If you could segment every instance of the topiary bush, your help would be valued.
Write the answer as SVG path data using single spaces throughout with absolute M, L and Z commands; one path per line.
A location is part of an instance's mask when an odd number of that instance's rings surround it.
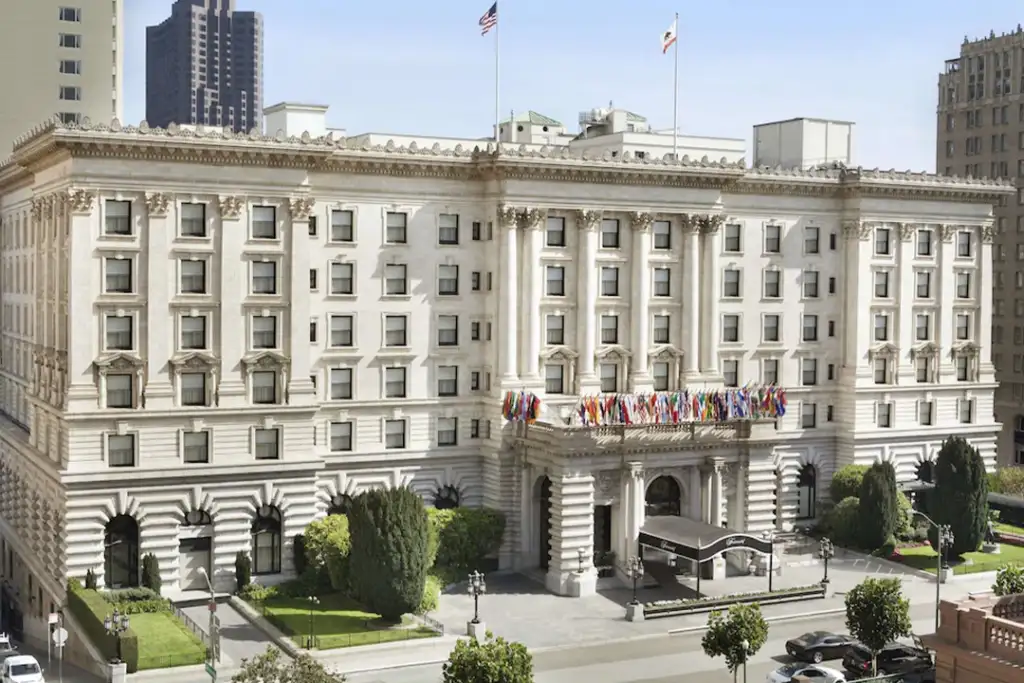
M 350 542 L 348 519 L 345 515 L 331 515 L 314 521 L 307 526 L 304 536 L 306 563 L 310 570 L 317 573 L 320 586 L 330 586 L 336 590 L 343 591 L 348 589 L 347 578 L 342 578 L 347 572 L 347 558 Z M 334 572 L 332 575 L 330 555 L 334 556 Z
M 833 502 L 840 502 L 852 497 L 859 496 L 861 484 L 865 474 L 870 466 L 850 464 L 841 468 L 834 473 L 830 486 L 830 496 Z
M 953 436 L 945 440 L 935 460 L 935 487 L 928 496 L 931 502 L 942 502 L 930 506 L 933 518 L 937 524 L 949 524 L 954 536 L 953 544 L 949 550 L 952 556 L 960 556 L 965 553 L 976 551 L 984 539 L 988 522 L 987 496 L 988 492 L 988 480 L 983 459 L 978 450 L 961 437 Z M 936 547 L 936 535 L 933 530 L 928 536 L 932 546 Z
M 483 569 L 485 559 L 498 551 L 504 534 L 505 518 L 501 512 L 487 508 L 455 508 L 443 510 L 434 510 L 429 513 L 431 528 L 428 550 L 428 560 L 435 559 L 429 566 L 435 565 L 454 571 L 471 571 Z
M 251 582 L 251 560 L 248 553 L 244 551 L 237 551 L 235 561 L 235 574 L 237 590 L 240 594 Z
M 297 576 L 303 576 L 307 572 L 308 564 L 306 554 L 306 546 L 304 534 L 299 533 L 293 537 L 292 550 L 292 557 L 294 570 Z
M 876 462 L 864 475 L 859 496 L 858 523 L 860 532 L 861 546 L 865 549 L 874 551 L 885 545 L 888 540 L 894 537 L 899 516 L 895 470 L 890 462 Z
M 829 533 L 833 542 L 838 545 L 848 547 L 858 547 L 860 542 L 858 527 L 859 506 L 860 502 L 857 497 L 851 496 L 844 499 L 840 503 L 833 507 L 825 521 Z
M 350 581 L 355 594 L 368 610 L 381 615 L 384 620 L 396 623 L 407 613 L 415 612 L 423 596 L 427 570 L 428 548 L 428 517 L 421 498 L 410 489 L 403 487 L 391 489 L 376 489 L 365 492 L 354 499 L 349 515 L 351 538 L 351 548 L 348 560 Z
M 158 559 L 151 552 L 142 557 L 141 580 L 142 586 L 151 590 L 159 596 L 162 584 Z
M 901 491 L 897 491 L 896 497 L 897 503 L 897 511 L 896 528 L 894 533 L 897 540 L 904 541 L 909 541 L 913 539 L 915 528 L 914 521 L 914 512 L 913 507 L 908 497 Z

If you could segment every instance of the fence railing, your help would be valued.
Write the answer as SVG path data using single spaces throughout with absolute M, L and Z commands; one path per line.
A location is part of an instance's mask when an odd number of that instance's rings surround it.
M 441 635 L 444 635 L 445 631 L 444 624 L 426 615 L 423 615 L 419 617 L 422 621 L 424 625 Z
M 205 648 L 209 649 L 211 645 L 209 633 L 190 617 L 179 607 L 172 605 L 172 612 L 190 631 L 200 639 Z

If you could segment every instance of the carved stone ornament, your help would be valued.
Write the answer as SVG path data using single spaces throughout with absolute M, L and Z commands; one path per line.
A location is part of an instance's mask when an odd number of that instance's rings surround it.
M 166 216 L 172 201 L 172 195 L 165 193 L 150 193 L 146 195 L 146 204 L 150 216 Z
M 644 467 L 639 463 L 627 463 L 627 469 L 630 476 L 635 479 L 643 479 L 645 475 Z
M 579 230 L 588 231 L 594 231 L 598 228 L 603 217 L 603 213 L 598 210 L 581 209 L 576 211 L 576 222 Z
M 276 370 L 283 369 L 288 363 L 288 358 L 273 352 L 268 351 L 249 355 L 242 359 L 242 362 L 248 371 L 271 370 Z
M 997 228 L 993 225 L 984 225 L 981 230 L 981 234 L 982 242 L 990 244 L 993 242 L 995 237 L 997 233 Z
M 918 225 L 913 223 L 900 223 L 898 226 L 898 230 L 901 241 L 908 242 L 912 240 L 918 228 Z
M 315 204 L 315 199 L 311 197 L 301 197 L 299 198 L 293 198 L 289 200 L 289 207 L 291 216 L 293 221 L 308 221 L 313 208 Z
M 67 194 L 68 206 L 72 213 L 82 214 L 91 212 L 97 195 L 94 191 L 78 189 L 71 189 Z
M 118 353 L 100 357 L 94 361 L 94 365 L 101 374 L 128 372 L 134 371 L 142 367 L 143 361 L 138 357 L 131 354 L 123 353 Z
M 223 219 L 239 219 L 242 208 L 244 205 L 244 198 L 233 196 L 224 196 L 218 198 L 218 204 L 219 210 Z
M 506 205 L 499 205 L 497 211 L 497 220 L 500 227 L 513 230 L 517 227 L 518 219 L 518 214 L 516 208 Z
M 712 215 L 707 215 L 701 216 L 699 223 L 699 227 L 702 234 L 716 234 L 724 222 L 724 216 L 717 214 Z
M 606 470 L 595 472 L 594 482 L 595 498 L 605 500 L 617 497 L 618 493 L 618 489 L 621 483 L 622 473 L 618 471 Z
M 654 220 L 654 215 L 649 212 L 632 212 L 630 215 L 630 221 L 633 229 L 639 232 L 645 232 L 649 230 Z
M 849 240 L 856 239 L 863 241 L 870 239 L 874 229 L 873 225 L 856 219 L 843 220 L 842 227 L 844 237 Z
M 31 214 L 33 219 L 37 221 L 41 219 L 42 215 L 42 198 L 33 198 L 31 205 Z
M 175 367 L 185 371 L 194 370 L 199 370 L 204 371 L 213 369 L 216 363 L 216 359 L 206 354 L 197 352 L 192 352 L 178 355 L 170 359 L 170 363 Z
M 520 227 L 524 229 L 540 229 L 544 224 L 547 218 L 547 213 L 546 209 L 530 208 L 519 210 L 518 217 L 518 222 Z
M 948 243 L 951 242 L 957 230 L 958 226 L 951 224 L 943 224 L 941 227 L 941 238 L 944 243 Z

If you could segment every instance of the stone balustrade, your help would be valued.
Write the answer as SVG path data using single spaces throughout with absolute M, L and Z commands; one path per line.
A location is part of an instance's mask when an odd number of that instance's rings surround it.
M 997 597 L 990 593 L 972 595 L 962 602 L 942 601 L 940 608 L 940 627 L 936 633 L 923 638 L 925 644 L 936 652 L 936 680 L 940 683 L 955 683 L 959 681 L 966 683 L 1001 683 L 1021 680 L 1021 672 L 1024 667 L 1024 595 Z

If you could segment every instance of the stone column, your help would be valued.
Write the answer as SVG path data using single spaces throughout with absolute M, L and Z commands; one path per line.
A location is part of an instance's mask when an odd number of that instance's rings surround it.
M 627 566 L 630 557 L 637 556 L 639 552 L 638 542 L 639 532 L 644 522 L 645 512 L 645 475 L 641 462 L 629 462 L 622 470 L 620 485 L 620 503 L 623 531 L 620 545 L 616 549 L 616 572 L 620 580 L 626 585 L 631 586 L 631 581 L 625 574 L 624 570 Z
M 898 312 L 898 319 L 893 321 L 895 343 L 899 350 L 896 360 L 897 367 L 891 370 L 894 376 L 915 381 L 914 370 L 909 352 L 915 343 L 915 329 L 916 325 L 914 305 L 916 282 L 913 269 L 913 263 L 915 246 L 914 239 L 918 225 L 911 223 L 902 223 L 897 226 L 900 240 L 898 247 L 898 276 L 893 285 L 898 288 L 896 295 L 899 301 Z
M 74 340 L 74 334 L 70 331 L 72 342 L 68 351 L 68 412 L 92 411 L 96 410 L 97 391 L 92 370 L 92 365 L 96 355 L 96 332 L 91 328 L 85 339 Z M 67 197 L 67 208 L 70 214 L 69 267 L 94 263 L 92 237 L 96 232 L 99 218 L 96 212 L 96 193 L 89 190 L 71 190 Z M 94 320 L 92 288 L 71 282 L 68 309 L 68 321 Z M 48 339 L 48 345 L 56 346 L 52 339 Z
M 936 378 L 938 382 L 955 377 L 955 366 L 950 353 L 955 342 L 955 316 L 954 305 L 956 289 L 955 258 L 955 246 L 954 239 L 958 226 L 950 224 L 940 225 L 941 244 L 939 244 L 938 262 L 936 271 L 938 275 L 939 317 L 936 328 L 938 332 L 936 340 L 940 349 Z M 986 297 L 990 298 L 992 289 L 983 292 Z
M 146 270 L 140 269 L 139 275 L 145 274 L 144 286 L 141 277 L 139 281 L 140 290 L 145 286 L 146 297 L 147 337 L 142 346 L 145 351 L 146 368 L 144 393 L 146 408 L 158 410 L 171 408 L 174 404 L 174 393 L 169 374 L 164 370 L 176 347 L 175 328 L 170 311 L 171 288 L 175 286 L 175 274 L 169 252 L 170 240 L 175 231 L 173 198 L 170 194 L 155 193 L 146 195 L 146 204 L 148 211 L 148 229 L 144 232 L 146 243 Z
M 502 383 L 507 388 L 513 388 L 519 381 L 517 357 L 518 325 L 518 308 L 517 304 L 518 290 L 517 276 L 518 260 L 517 215 L 513 208 L 506 206 L 499 206 L 497 212 L 497 222 L 502 238 L 501 264 L 499 281 L 501 322 L 499 329 L 501 340 L 499 363 Z
M 239 263 L 247 237 L 245 222 L 245 201 L 244 197 L 225 196 L 219 198 L 218 204 L 220 217 L 220 247 L 219 262 L 210 261 L 207 273 L 207 289 L 212 292 L 220 291 L 219 325 L 219 353 L 222 369 L 218 393 L 219 407 L 243 407 L 247 405 L 246 384 L 243 380 L 241 362 L 249 346 L 247 338 L 250 328 L 243 309 L 243 299 L 248 289 L 244 270 Z M 213 279 L 219 275 L 219 282 Z
M 539 366 L 542 332 L 541 302 L 544 286 L 544 267 L 541 262 L 544 234 L 543 229 L 546 223 L 547 211 L 540 209 L 527 209 L 520 214 L 521 226 L 526 230 L 526 273 L 527 281 L 522 284 L 527 288 L 528 304 L 526 308 L 527 326 L 524 379 L 536 384 L 542 383 Z
M 689 467 L 688 501 L 689 505 L 688 516 L 693 520 L 703 521 L 702 504 L 703 497 L 702 490 L 702 481 L 700 469 L 697 465 Z
M 722 375 L 719 360 L 720 329 L 722 324 L 720 312 L 721 278 L 717 235 L 725 218 L 720 215 L 701 216 L 700 231 L 702 236 L 703 268 L 703 281 L 704 299 L 706 303 L 704 331 L 704 335 L 700 343 L 702 352 L 701 373 L 710 381 L 720 381 Z
M 602 217 L 601 211 L 579 210 L 576 215 L 576 220 L 579 237 L 580 253 L 577 265 L 579 274 L 580 294 L 577 298 L 578 346 L 580 350 L 579 363 L 579 394 L 590 394 L 600 392 L 600 382 L 595 370 L 598 319 L 596 313 L 599 286 L 597 264 L 598 242 L 598 230 Z
M 701 291 L 699 253 L 699 228 L 696 217 L 684 215 L 682 221 L 684 236 L 684 282 L 683 295 L 684 299 L 683 312 L 684 328 L 682 337 L 684 348 L 684 380 L 695 380 L 699 374 Z
M 651 249 L 651 227 L 654 215 L 646 212 L 636 212 L 631 215 L 631 222 L 633 229 L 633 254 L 632 265 L 633 287 L 633 309 L 631 317 L 631 331 L 632 375 L 630 379 L 632 391 L 640 393 L 653 391 L 653 379 L 650 373 L 648 359 L 649 341 L 651 282 L 652 273 L 649 266 L 649 257 Z
M 978 253 L 979 263 L 979 276 L 976 288 L 979 298 L 979 308 L 977 325 L 978 333 L 978 344 L 980 348 L 978 382 L 994 382 L 994 367 L 991 361 L 991 350 L 992 340 L 991 327 L 993 308 L 991 293 L 993 289 L 992 254 L 993 242 L 997 229 L 995 225 L 989 224 L 981 227 Z
M 546 579 L 546 587 L 551 591 L 560 595 L 571 595 L 581 597 L 594 594 L 596 590 L 596 578 L 591 559 L 593 552 L 594 481 L 592 475 L 588 473 L 579 475 L 555 474 L 550 476 L 551 484 L 551 557 Z M 585 559 L 583 576 L 578 573 L 579 559 L 578 548 L 583 548 Z
M 316 401 L 313 383 L 309 378 L 311 366 L 310 359 L 309 329 L 310 313 L 309 276 L 310 264 L 309 219 L 316 200 L 311 197 L 300 197 L 289 200 L 291 220 L 290 226 L 289 283 L 290 296 L 288 309 L 289 329 L 287 353 L 290 359 L 289 367 L 285 369 L 288 403 L 292 405 L 313 405 Z
M 525 453 L 519 453 L 516 458 L 517 471 L 513 483 L 514 487 L 513 494 L 517 494 L 519 508 L 518 523 L 511 531 L 518 534 L 519 546 L 518 557 L 513 560 L 513 566 L 520 568 L 538 565 L 531 560 L 536 550 L 538 541 L 535 536 L 535 529 L 539 520 L 535 520 L 537 512 L 533 495 L 535 475 L 534 469 L 529 463 Z
M 718 459 L 713 459 L 710 464 L 711 484 L 711 511 L 709 523 L 713 524 L 714 526 L 721 527 L 723 523 L 723 506 L 724 502 L 723 489 L 723 473 L 724 465 L 722 461 Z

